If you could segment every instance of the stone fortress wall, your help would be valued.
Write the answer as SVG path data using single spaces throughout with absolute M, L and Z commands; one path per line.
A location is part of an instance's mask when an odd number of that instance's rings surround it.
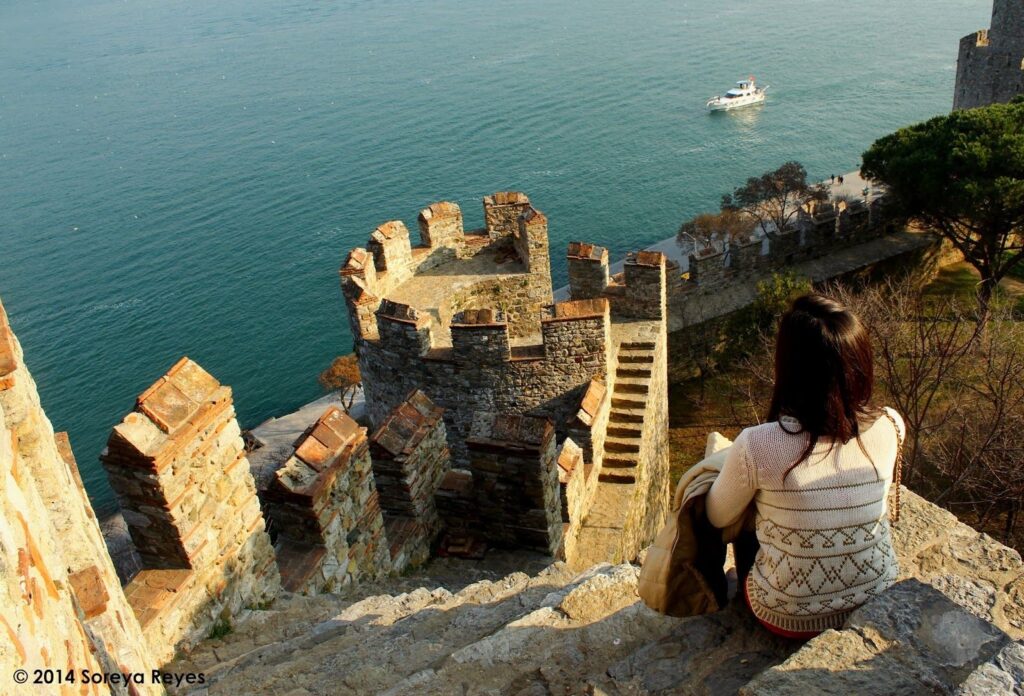
M 867 200 L 858 198 L 847 201 L 833 201 L 811 205 L 799 214 L 793 226 L 779 234 L 764 238 L 754 236 L 728 243 L 715 243 L 690 254 L 688 274 L 670 297 L 670 310 L 677 315 L 684 312 L 692 290 L 705 296 L 726 289 L 742 278 L 768 275 L 807 261 L 820 258 L 875 239 L 895 230 L 886 217 L 886 197 L 877 195 Z
M 223 616 L 235 615 L 244 608 L 270 601 L 278 592 L 279 576 L 232 404 L 231 391 L 186 357 L 138 397 L 136 407 L 113 431 L 101 459 L 119 499 L 128 528 L 142 562 L 142 569 L 124 588 L 155 658 L 171 658 L 176 645 L 198 643 Z
M 667 418 L 667 398 L 653 401 L 666 418 L 643 420 L 651 378 L 649 369 L 632 387 L 637 421 L 620 433 L 618 471 L 603 468 L 620 354 L 637 325 L 644 329 L 645 361 L 665 360 L 666 260 L 661 253 L 642 252 L 629 258 L 622 275 L 603 283 L 572 285 L 569 301 L 553 303 L 548 254 L 547 219 L 522 192 L 502 192 L 483 198 L 485 229 L 466 233 L 459 206 L 449 202 L 433 204 L 420 213 L 421 244 L 412 249 L 404 224 L 393 220 L 374 230 L 366 247 L 350 251 L 340 271 L 371 423 L 377 424 L 410 390 L 419 389 L 442 408 L 453 470 L 441 482 L 438 506 L 447 529 L 480 530 L 490 543 L 518 544 L 556 551 L 564 538 L 573 550 L 593 503 L 604 496 L 597 483 L 626 487 L 639 512 L 629 526 L 623 518 L 605 525 L 616 541 L 602 546 L 631 559 L 662 518 L 667 504 L 667 448 L 658 445 L 652 458 L 638 454 L 644 442 L 664 437 L 656 427 Z M 558 482 L 562 448 L 579 446 L 585 485 L 573 485 L 573 502 L 559 511 L 558 498 L 566 498 L 571 471 Z M 515 433 L 526 417 L 550 423 L 550 442 L 523 441 Z M 636 491 L 657 480 L 651 504 Z M 479 418 L 487 419 L 486 435 L 479 435 Z M 571 246 L 570 274 L 576 270 Z M 624 525 L 648 531 L 625 532 Z
M 1024 94 L 1024 5 L 1018 0 L 994 0 L 990 28 L 977 31 L 960 39 L 953 109 L 957 110 L 1007 102 L 1017 95 Z
M 42 409 L 33 379 L 24 363 L 21 347 L 9 326 L 4 309 L 0 303 L 0 608 L 0 669 L 4 693 L 20 693 L 12 677 L 17 669 L 31 670 L 39 668 L 89 670 L 95 672 L 144 671 L 160 665 L 149 648 L 115 572 L 64 433 L 56 434 Z M 72 693 L 108 693 L 106 686 L 82 687 L 77 684 L 62 689 Z M 138 685 L 135 693 L 155 694 L 164 691 L 160 686 Z M 42 693 L 39 686 L 26 685 L 23 693 Z

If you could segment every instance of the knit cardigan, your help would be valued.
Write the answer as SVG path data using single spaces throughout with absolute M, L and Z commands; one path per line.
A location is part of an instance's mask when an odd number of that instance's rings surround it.
M 830 439 L 819 440 L 809 457 L 785 474 L 806 448 L 809 436 L 800 432 L 800 423 L 791 417 L 745 429 L 738 436 L 706 500 L 707 515 L 714 526 L 726 527 L 740 517 L 753 499 L 756 507 L 756 533 L 760 546 L 753 569 L 747 577 L 747 591 L 755 616 L 772 625 L 793 632 L 810 632 L 841 627 L 851 612 L 895 582 L 899 570 L 891 539 L 887 502 L 899 442 L 903 439 L 905 427 L 899 414 L 886 408 L 900 430 L 899 441 L 891 420 L 884 415 L 862 429 L 860 438 L 832 447 Z

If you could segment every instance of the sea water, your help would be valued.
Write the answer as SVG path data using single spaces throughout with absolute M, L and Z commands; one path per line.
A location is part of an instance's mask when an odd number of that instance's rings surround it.
M 0 292 L 55 429 L 68 431 L 90 494 L 101 515 L 114 506 L 98 457 L 111 428 L 132 408 L 136 396 L 185 354 L 233 388 L 240 421 L 247 427 L 319 396 L 316 374 L 352 346 L 336 272 L 345 254 L 382 221 L 398 217 L 414 230 L 417 211 L 437 199 L 460 202 L 469 228 L 482 223 L 480 197 L 496 190 L 523 190 L 549 217 L 555 284 L 565 281 L 566 242 L 580 239 L 607 245 L 615 256 L 672 235 L 684 218 L 716 206 L 721 196 L 751 176 L 795 158 L 817 179 L 854 169 L 864 148 L 884 133 L 951 109 L 958 38 L 989 23 L 990 0 L 687 0 L 586 1 L 376 0 L 372 2 L 289 0 L 6 0 L 0 3 Z M 765 106 L 709 116 L 703 103 L 750 73 L 771 89 Z

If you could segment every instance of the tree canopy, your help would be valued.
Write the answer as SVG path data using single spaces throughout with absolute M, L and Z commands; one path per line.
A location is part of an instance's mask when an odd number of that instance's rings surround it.
M 742 211 L 754 218 L 769 237 L 789 228 L 802 207 L 812 200 L 824 200 L 828 195 L 823 185 L 808 183 L 806 169 L 798 161 L 785 162 L 777 170 L 766 172 L 758 177 L 750 177 L 745 184 L 735 189 L 733 193 L 724 195 L 721 207 L 723 211 Z
M 351 407 L 361 381 L 361 376 L 356 355 L 354 353 L 335 358 L 329 367 L 318 376 L 318 380 L 324 389 L 330 391 L 339 390 L 343 406 L 347 412 Z
M 932 229 L 951 242 L 981 274 L 978 297 L 983 316 L 987 312 L 989 300 L 1000 280 L 1024 257 L 1024 101 L 1019 98 L 1014 102 L 955 112 L 901 129 L 876 141 L 863 155 L 862 176 L 886 185 L 898 211 Z

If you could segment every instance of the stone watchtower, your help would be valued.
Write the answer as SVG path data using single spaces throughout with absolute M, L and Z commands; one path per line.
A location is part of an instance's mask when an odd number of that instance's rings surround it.
M 607 250 L 577 243 L 569 248 L 570 301 L 553 303 L 547 217 L 521 192 L 499 192 L 483 198 L 483 229 L 465 231 L 460 206 L 449 201 L 432 204 L 418 215 L 420 243 L 413 246 L 407 227 L 400 221 L 386 222 L 372 232 L 366 247 L 351 250 L 339 270 L 371 424 L 386 434 L 387 415 L 417 390 L 438 407 L 452 464 L 440 483 L 435 509 L 445 529 L 500 545 L 527 546 L 570 556 L 584 546 L 601 560 L 630 559 L 650 541 L 668 503 L 667 431 L 662 426 L 668 409 L 665 386 L 666 260 L 660 253 L 642 252 L 629 257 L 621 274 L 609 273 Z M 564 476 L 566 521 L 563 517 L 558 461 L 562 447 L 582 454 L 577 480 Z M 373 462 L 383 481 L 402 467 L 387 463 L 379 446 Z M 386 496 L 396 515 L 411 503 L 396 488 Z M 587 528 L 588 511 L 598 499 L 612 501 L 600 508 L 607 513 Z M 615 452 L 604 472 L 601 467 L 606 446 Z M 432 475 L 442 473 L 431 465 L 414 465 Z M 620 359 L 631 366 L 618 371 Z
M 960 41 L 953 110 L 968 109 L 995 103 L 1007 102 L 1019 94 L 1024 94 L 1024 3 L 1019 0 L 994 0 L 990 29 L 980 30 L 964 37 Z

